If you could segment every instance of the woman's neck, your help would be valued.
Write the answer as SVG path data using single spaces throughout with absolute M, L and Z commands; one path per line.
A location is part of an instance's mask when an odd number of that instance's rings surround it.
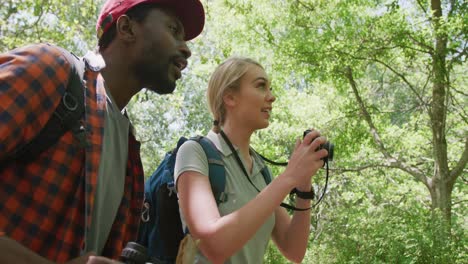
M 250 138 L 253 132 L 252 131 L 248 131 L 244 129 L 235 127 L 228 123 L 223 125 L 223 129 L 222 129 L 226 135 L 233 145 L 238 147 L 241 154 L 244 159 L 249 159 L 249 156 Z

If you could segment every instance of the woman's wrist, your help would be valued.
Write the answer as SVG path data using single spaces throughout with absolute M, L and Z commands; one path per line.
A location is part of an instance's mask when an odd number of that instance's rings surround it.
M 313 200 L 307 199 L 303 199 L 299 197 L 296 197 L 295 203 L 295 207 L 300 208 L 310 208 L 311 206 L 311 201 Z M 304 211 L 295 211 L 298 212 L 311 212 L 308 210 Z
M 295 187 L 291 193 L 296 195 L 296 197 L 301 199 L 308 200 L 312 200 L 316 197 L 315 196 L 314 190 L 312 186 L 309 186 L 307 190 L 305 189 L 307 188 L 302 188 L 300 189 L 296 188 Z
M 309 192 L 311 189 L 311 185 L 302 185 L 295 188 L 297 189 L 297 190 L 301 192 Z
M 289 172 L 285 171 L 276 178 L 280 180 L 281 180 L 282 183 L 288 191 L 292 190 L 296 185 L 297 184 L 294 180 L 289 174 Z

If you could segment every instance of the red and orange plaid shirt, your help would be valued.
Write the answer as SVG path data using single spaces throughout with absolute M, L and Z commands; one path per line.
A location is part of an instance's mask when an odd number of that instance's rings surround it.
M 106 96 L 102 77 L 96 67 L 87 67 L 84 78 L 86 87 L 85 92 L 85 116 L 83 121 L 85 125 L 87 145 L 85 149 L 79 146 L 79 141 L 69 130 L 57 142 L 33 160 L 8 162 L 0 168 L 0 232 L 50 260 L 61 262 L 80 256 L 84 247 L 85 233 L 89 230 L 97 181 L 104 127 L 104 112 L 106 108 Z M 30 141 L 44 126 L 59 103 L 66 89 L 71 66 L 58 48 L 48 44 L 38 44 L 16 49 L 0 55 L 0 162 L 18 147 Z M 136 239 L 142 204 L 144 178 L 139 152 L 140 146 L 131 132 L 129 138 L 129 149 L 124 194 L 110 234 L 102 255 L 117 259 L 126 243 Z M 89 66 L 93 61 L 87 61 Z

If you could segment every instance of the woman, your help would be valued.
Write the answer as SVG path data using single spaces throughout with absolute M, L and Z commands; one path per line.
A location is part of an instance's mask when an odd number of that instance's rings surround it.
M 270 236 L 285 257 L 294 262 L 301 262 L 306 252 L 310 223 L 310 211 L 296 211 L 291 218 L 285 209 L 279 206 L 283 200 L 294 188 L 307 194 L 311 191 L 311 178 L 323 164 L 322 158 L 327 156 L 327 150 L 315 150 L 327 141 L 315 130 L 307 134 L 302 141 L 298 139 L 293 153 L 284 172 L 267 185 L 260 171 L 265 165 L 250 147 L 250 139 L 255 130 L 267 128 L 275 98 L 271 91 L 270 82 L 262 66 L 253 60 L 245 58 L 231 58 L 217 67 L 210 80 L 207 92 L 209 106 L 215 121 L 214 126 L 207 136 L 211 140 L 222 155 L 226 171 L 226 185 L 227 201 L 217 205 L 213 196 L 209 181 L 207 159 L 200 145 L 194 141 L 187 141 L 179 150 L 176 161 L 175 176 L 183 222 L 187 225 L 192 237 L 199 242 L 195 263 L 262 263 Z M 306 208 L 310 207 L 311 201 L 297 197 L 295 207 Z M 229 144 L 236 148 L 233 153 Z

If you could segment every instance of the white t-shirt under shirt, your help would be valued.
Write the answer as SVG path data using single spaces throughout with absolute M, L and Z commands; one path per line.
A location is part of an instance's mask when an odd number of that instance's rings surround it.
M 214 144 L 220 152 L 225 165 L 226 175 L 226 183 L 225 192 L 227 195 L 227 201 L 218 206 L 221 217 L 239 209 L 256 196 L 258 192 L 246 178 L 234 155 L 220 134 L 210 131 L 207 136 Z M 225 263 L 239 264 L 252 263 L 262 263 L 263 259 L 275 222 L 275 217 L 273 213 L 251 239 L 247 243 L 243 248 L 230 258 Z M 184 171 L 193 171 L 198 172 L 208 177 L 208 165 L 207 158 L 202 147 L 198 142 L 192 141 L 188 141 L 180 147 L 177 155 L 174 173 L 176 183 L 178 178 Z M 249 176 L 256 187 L 261 190 L 267 185 L 260 170 L 265 166 L 258 156 L 251 153 L 254 161 L 252 171 Z M 210 263 L 199 251 L 194 263 Z M 181 212 L 181 216 L 184 228 L 185 224 L 184 217 Z M 241 158 L 245 168 L 247 163 Z

